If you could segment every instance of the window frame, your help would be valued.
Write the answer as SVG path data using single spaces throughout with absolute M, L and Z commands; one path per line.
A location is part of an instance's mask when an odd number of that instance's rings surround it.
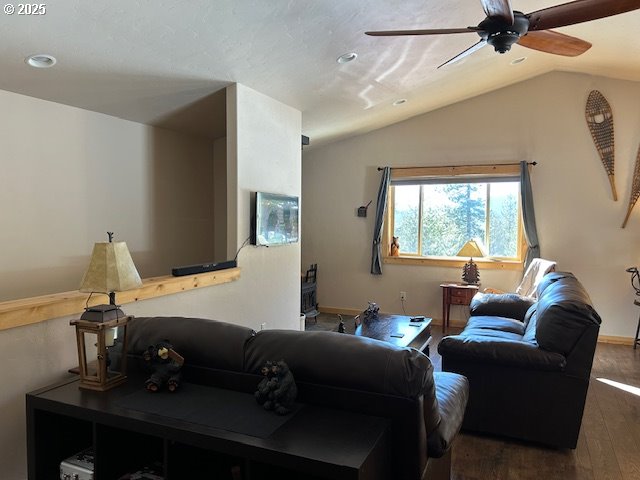
M 391 180 L 455 179 L 462 182 L 465 178 L 477 181 L 485 177 L 489 182 L 491 178 L 502 177 L 520 178 L 520 164 L 497 164 L 495 165 L 441 166 L 427 167 L 404 167 L 391 169 Z M 457 268 L 462 268 L 469 259 L 457 257 L 423 256 L 409 253 L 394 257 L 390 256 L 390 250 L 394 228 L 394 187 L 390 185 L 387 201 L 387 209 L 385 217 L 382 240 L 383 263 L 390 264 L 435 266 Z M 518 203 L 520 214 L 518 220 L 518 258 L 512 259 L 487 257 L 474 259 L 481 269 L 514 270 L 523 270 L 527 247 L 523 226 L 522 215 L 521 199 L 519 196 Z M 420 220 L 422 215 L 422 202 L 419 202 Z

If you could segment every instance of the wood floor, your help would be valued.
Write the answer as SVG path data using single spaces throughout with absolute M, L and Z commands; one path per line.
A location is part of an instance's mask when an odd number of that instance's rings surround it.
M 452 480 L 522 480 L 560 480 L 640 480 L 640 349 L 636 350 L 629 346 L 598 344 L 595 355 L 590 386 L 577 448 L 573 450 L 557 450 L 500 438 L 460 433 L 454 447 L 452 465 Z M 441 369 L 441 359 L 437 352 L 437 345 L 442 336 L 440 327 L 434 326 L 430 357 L 437 371 Z M 320 319 L 318 327 L 325 322 L 335 322 L 335 315 Z M 631 391 L 622 390 L 627 385 Z M 606 383 L 602 380 L 618 383 Z

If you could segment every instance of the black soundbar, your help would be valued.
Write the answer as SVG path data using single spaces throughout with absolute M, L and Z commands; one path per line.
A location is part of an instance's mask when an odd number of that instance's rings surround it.
M 230 260 L 232 261 L 227 261 L 215 263 L 205 263 L 201 264 L 177 267 L 172 269 L 172 276 L 181 276 L 190 275 L 207 272 L 237 267 L 237 260 Z

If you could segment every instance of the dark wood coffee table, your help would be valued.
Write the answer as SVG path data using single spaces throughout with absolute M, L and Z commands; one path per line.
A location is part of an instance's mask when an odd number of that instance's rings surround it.
M 345 326 L 346 333 L 351 333 L 358 336 L 362 336 L 384 341 L 402 347 L 410 347 L 415 348 L 429 356 L 429 345 L 431 341 L 431 318 L 425 317 L 424 321 L 418 322 L 411 322 L 411 316 L 384 314 L 379 314 L 377 319 L 364 321 L 356 328 L 354 328 L 353 319 L 347 320 Z

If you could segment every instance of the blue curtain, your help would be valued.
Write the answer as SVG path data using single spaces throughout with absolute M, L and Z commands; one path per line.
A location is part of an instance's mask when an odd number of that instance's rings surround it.
M 390 182 L 390 167 L 384 167 L 382 175 L 381 182 L 377 198 L 375 225 L 373 238 L 372 255 L 371 274 L 378 275 L 382 274 L 382 261 L 381 242 L 384 218 L 387 206 L 388 190 Z
M 521 198 L 523 220 L 525 235 L 528 247 L 524 266 L 526 271 L 526 269 L 534 258 L 540 258 L 540 250 L 536 225 L 533 197 L 527 161 L 521 161 L 520 166 Z

